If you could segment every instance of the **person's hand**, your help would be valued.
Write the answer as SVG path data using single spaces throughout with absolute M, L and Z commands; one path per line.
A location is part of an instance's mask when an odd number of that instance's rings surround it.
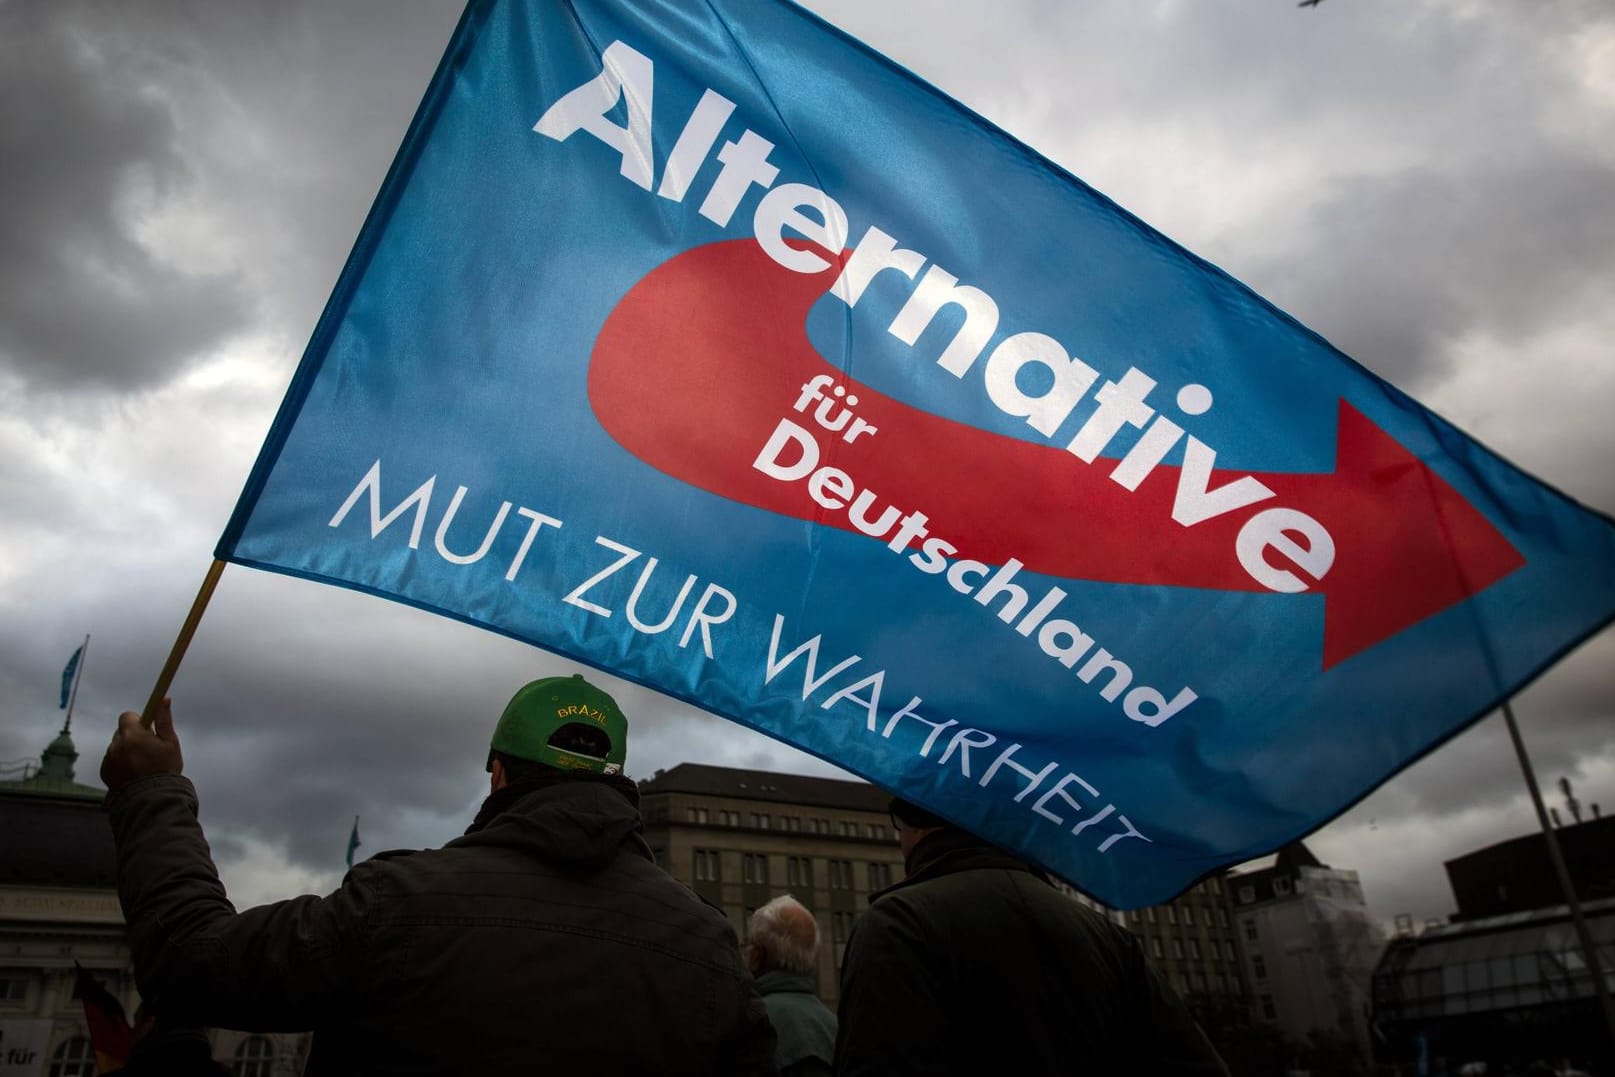
M 109 791 L 115 791 L 137 780 L 158 774 L 178 774 L 182 772 L 183 760 L 180 744 L 174 729 L 170 700 L 166 698 L 156 707 L 152 728 L 145 727 L 138 712 L 125 712 L 120 715 L 118 728 L 112 738 L 100 767 L 100 778 Z

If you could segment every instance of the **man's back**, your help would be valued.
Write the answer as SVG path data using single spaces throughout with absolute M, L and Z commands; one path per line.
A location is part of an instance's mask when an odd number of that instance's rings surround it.
M 1149 968 L 1134 937 L 1062 895 L 1024 864 L 960 831 L 944 830 L 929 836 L 915 851 L 910 877 L 878 898 L 854 930 L 843 965 L 836 1072 L 843 1076 L 998 1072 L 1073 1073 L 1227 1074 L 1188 1012 Z
M 132 938 L 143 993 L 164 1011 L 206 1024 L 262 1030 L 315 1028 L 312 1073 L 434 1073 L 518 1071 L 540 1066 L 556 1073 L 772 1073 L 773 1038 L 723 917 L 653 865 L 637 835 L 638 814 L 622 793 L 600 782 L 563 780 L 517 795 L 483 827 L 440 850 L 383 856 L 355 867 L 341 889 L 326 898 L 302 898 L 231 915 L 206 856 L 187 783 L 176 777 L 139 782 L 112 799 L 123 899 L 148 908 Z
M 755 981 L 778 1039 L 775 1057 L 783 1077 L 826 1077 L 830 1074 L 836 1037 L 836 1018 L 816 995 L 813 975 L 776 969 L 762 973 Z

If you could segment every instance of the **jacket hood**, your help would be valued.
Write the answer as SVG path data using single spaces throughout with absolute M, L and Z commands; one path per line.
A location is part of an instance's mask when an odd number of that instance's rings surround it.
M 595 871 L 606 866 L 623 850 L 651 859 L 652 855 L 643 838 L 641 815 L 627 794 L 607 781 L 574 778 L 545 784 L 530 790 L 511 788 L 491 795 L 490 803 L 502 793 L 512 793 L 511 803 L 463 836 L 448 843 L 448 847 L 494 846 L 518 849 L 546 861 L 566 863 Z M 489 803 L 479 818 L 488 815 Z
M 935 878 L 963 871 L 981 869 L 1007 870 L 1025 872 L 1048 883 L 1048 875 L 992 844 L 954 827 L 943 827 L 926 836 L 910 848 L 905 857 L 905 878 L 887 888 L 868 895 L 871 903 L 885 894 Z

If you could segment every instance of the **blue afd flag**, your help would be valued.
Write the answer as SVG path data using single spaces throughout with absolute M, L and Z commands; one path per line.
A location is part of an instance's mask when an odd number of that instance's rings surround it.
M 82 644 L 71 656 L 62 673 L 61 681 L 59 709 L 64 709 L 68 707 L 71 696 L 71 690 L 83 650 Z
M 1245 288 L 907 72 L 786 2 L 477 0 L 467 9 L 328 305 L 219 548 L 220 558 L 364 590 L 498 631 L 645 684 L 824 757 L 1015 850 L 1114 906 L 1159 902 L 1210 872 L 1307 833 L 1492 707 L 1610 619 L 1615 608 L 1615 527 L 1487 451 Z

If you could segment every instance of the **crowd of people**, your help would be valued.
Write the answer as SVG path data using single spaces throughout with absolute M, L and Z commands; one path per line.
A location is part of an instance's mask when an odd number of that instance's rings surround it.
M 518 690 L 496 723 L 487 760 L 490 792 L 465 834 L 439 849 L 381 854 L 354 866 L 335 892 L 236 911 L 212 862 L 167 700 L 151 718 L 124 713 L 100 769 L 117 849 L 118 885 L 147 1023 L 124 1071 L 180 1073 L 173 1053 L 202 1027 L 314 1033 L 307 1074 L 436 1074 L 510 1072 L 621 1074 L 945 1075 L 959 1073 L 1207 1075 L 1228 1072 L 1184 1005 L 1149 965 L 1133 935 L 1059 894 L 1039 870 L 912 804 L 894 799 L 891 812 L 905 860 L 905 879 L 873 896 L 847 942 L 834 1014 L 814 991 L 820 933 L 812 912 L 790 895 L 778 896 L 751 915 L 741 944 L 723 913 L 657 866 L 643 835 L 637 788 L 623 773 L 629 724 L 614 699 L 580 676 L 539 679 Z

